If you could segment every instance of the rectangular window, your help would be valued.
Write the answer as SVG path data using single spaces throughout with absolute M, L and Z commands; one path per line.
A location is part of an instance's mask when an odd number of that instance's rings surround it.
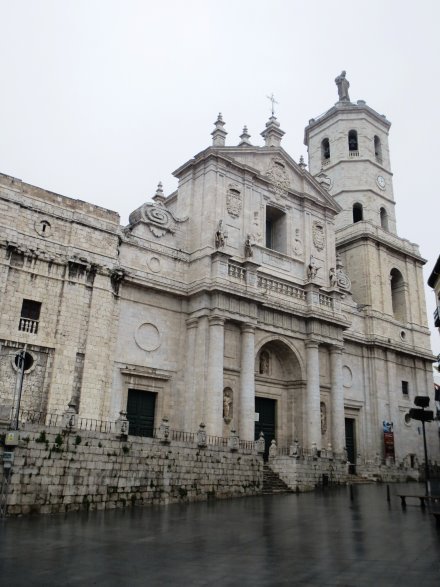
M 41 302 L 34 301 L 32 300 L 24 299 L 22 305 L 21 314 L 18 330 L 34 334 L 38 333 L 38 327 L 40 315 L 41 307 Z
M 286 254 L 287 242 L 286 214 L 282 210 L 268 205 L 266 208 L 266 239 L 265 237 L 266 248 L 278 251 Z
M 273 247 L 273 223 L 271 219 L 266 218 L 266 247 L 270 249 L 274 248 Z
M 409 394 L 409 388 L 408 381 L 402 381 L 402 393 L 403 395 L 408 396 Z

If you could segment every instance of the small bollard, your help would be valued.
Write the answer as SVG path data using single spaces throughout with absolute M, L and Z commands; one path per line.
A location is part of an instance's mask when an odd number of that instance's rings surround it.
M 390 496 L 390 488 L 388 484 L 387 485 L 387 502 L 390 502 L 391 501 Z
M 351 483 L 349 487 L 350 489 L 350 501 L 353 501 L 354 499 L 353 485 Z

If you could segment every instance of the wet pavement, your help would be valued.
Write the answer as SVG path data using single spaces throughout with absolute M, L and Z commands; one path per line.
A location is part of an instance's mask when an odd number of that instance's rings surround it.
M 6 586 L 128 586 L 275 586 L 282 585 L 407 586 L 440 586 L 440 530 L 431 514 L 416 505 L 409 505 L 403 511 L 395 494 L 400 486 L 391 484 L 391 503 L 386 502 L 386 485 L 354 486 L 354 500 L 350 501 L 350 491 L 345 487 L 307 494 L 290 494 L 188 504 L 62 515 L 8 519 L 0 523 L 0 584 Z M 411 487 L 410 492 L 424 493 L 421 485 Z

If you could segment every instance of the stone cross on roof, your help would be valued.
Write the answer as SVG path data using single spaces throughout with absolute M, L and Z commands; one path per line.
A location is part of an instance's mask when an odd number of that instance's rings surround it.
M 275 115 L 274 110 L 274 104 L 279 104 L 278 101 L 276 101 L 274 96 L 272 92 L 271 96 L 267 96 L 267 97 L 271 102 L 272 103 L 271 112 L 272 117 L 276 116 Z

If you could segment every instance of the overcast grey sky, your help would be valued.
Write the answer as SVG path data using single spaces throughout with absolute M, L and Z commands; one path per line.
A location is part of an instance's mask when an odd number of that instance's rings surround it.
M 262 144 L 261 133 L 271 111 L 266 95 L 273 92 L 279 102 L 276 114 L 286 135 L 282 145 L 296 160 L 307 152 L 303 144 L 303 130 L 309 119 L 325 111 L 338 100 L 334 78 L 343 69 L 347 70 L 351 100 L 363 99 L 392 122 L 390 143 L 399 235 L 419 244 L 426 261 L 425 282 L 440 252 L 438 177 L 439 172 L 440 44 L 440 2 L 436 0 L 372 0 L 348 3 L 340 0 L 161 0 L 0 0 L 0 46 L 1 76 L 0 107 L 0 171 L 36 185 L 118 211 L 125 225 L 130 212 L 154 194 L 158 180 L 162 180 L 167 194 L 178 186 L 170 173 L 210 143 L 214 119 L 221 110 L 228 130 L 227 144 L 236 144 L 245 123 L 255 144 Z M 434 293 L 427 290 L 428 316 L 433 330 Z M 434 353 L 440 352 L 440 337 L 436 331 L 432 337 Z

